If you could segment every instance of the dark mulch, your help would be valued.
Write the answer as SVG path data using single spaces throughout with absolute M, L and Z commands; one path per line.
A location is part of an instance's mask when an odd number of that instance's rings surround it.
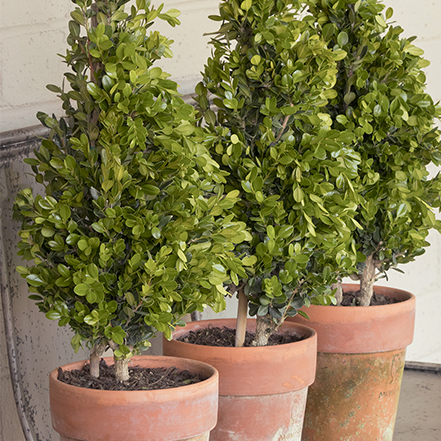
M 89 372 L 89 364 L 86 364 L 82 370 L 63 371 L 60 367 L 58 370 L 58 379 L 63 382 L 71 385 L 85 388 L 103 390 L 125 390 L 129 391 L 140 390 L 153 390 L 173 388 L 200 382 L 207 378 L 198 373 L 191 373 L 187 370 L 180 370 L 175 367 L 163 368 L 145 368 L 135 367 L 129 368 L 129 373 L 130 377 L 128 381 L 120 383 L 115 381 L 113 365 L 107 365 L 105 361 L 101 359 L 100 366 L 100 378 L 92 377 Z
M 370 306 L 386 305 L 389 304 L 399 303 L 401 301 L 394 298 L 375 293 L 374 294 L 371 300 Z M 359 291 L 348 291 L 343 294 L 343 300 L 340 306 L 359 306 Z
M 184 336 L 177 339 L 179 341 L 199 345 L 225 347 L 235 347 L 235 329 L 224 327 L 215 327 L 209 326 L 206 328 L 200 329 L 196 331 L 189 331 L 189 333 Z M 271 346 L 295 342 L 303 340 L 305 337 L 294 334 L 280 333 L 275 333 L 270 337 L 268 346 Z M 246 336 L 244 346 L 247 347 L 251 347 L 255 337 L 255 333 L 246 332 Z

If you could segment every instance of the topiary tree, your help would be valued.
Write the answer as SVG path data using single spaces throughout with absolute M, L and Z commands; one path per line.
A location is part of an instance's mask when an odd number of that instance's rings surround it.
M 196 87 L 198 108 L 212 138 L 207 141 L 212 155 L 229 175 L 226 187 L 228 191 L 239 192 L 239 199 L 232 211 L 238 220 L 245 222 L 252 236 L 252 243 L 238 245 L 235 251 L 245 256 L 244 261 L 253 268 L 247 275 L 234 277 L 230 290 L 239 292 L 239 308 L 237 332 L 237 346 L 243 344 L 248 303 L 250 315 L 257 316 L 256 346 L 266 345 L 269 337 L 288 316 L 295 315 L 300 307 L 313 301 L 328 304 L 332 301 L 331 284 L 343 268 L 350 269 L 355 261 L 355 249 L 351 249 L 351 229 L 356 228 L 352 220 L 360 198 L 351 183 L 357 179 L 360 156 L 347 145 L 355 138 L 351 131 L 331 130 L 332 119 L 324 107 L 337 95 L 334 90 L 336 63 L 347 55 L 339 48 L 329 50 L 306 19 L 296 18 L 298 12 L 297 2 L 285 0 L 225 0 L 220 3 L 219 16 L 210 17 L 221 24 L 211 41 L 214 50 L 205 67 L 202 82 Z
M 35 157 L 24 160 L 31 166 L 37 182 L 43 185 L 44 195 L 34 195 L 31 189 L 24 189 L 18 194 L 15 204 L 15 218 L 21 221 L 19 255 L 31 262 L 29 267 L 18 267 L 19 273 L 26 279 L 34 301 L 47 318 L 73 330 L 72 345 L 76 352 L 83 344 L 90 349 L 91 374 L 99 377 L 99 358 L 108 346 L 113 350 L 117 381 L 128 380 L 128 362 L 131 356 L 147 346 L 155 331 L 161 331 L 168 337 L 182 316 L 210 305 L 217 312 L 225 306 L 223 282 L 229 279 L 227 269 L 242 272 L 241 261 L 232 254 L 233 246 L 247 237 L 243 224 L 232 222 L 232 215 L 221 216 L 237 202 L 234 191 L 224 195 L 225 174 L 211 158 L 202 144 L 205 138 L 202 130 L 196 127 L 194 109 L 179 97 L 176 84 L 154 62 L 162 57 L 171 57 L 170 40 L 155 31 L 147 31 L 157 17 L 174 26 L 179 23 L 177 9 L 162 13 L 163 5 L 156 9 L 146 0 L 137 0 L 128 13 L 124 11 L 125 0 L 91 1 L 76 0 L 69 24 L 68 51 L 63 58 L 73 71 L 64 74 L 69 86 L 64 90 L 51 84 L 48 89 L 58 94 L 67 116 L 59 119 L 41 113 L 37 116 L 51 132 L 35 152 Z
M 425 91 L 426 78 L 423 69 L 430 63 L 422 57 L 423 51 L 412 44 L 416 37 L 402 38 L 402 27 L 385 23 L 392 17 L 393 11 L 389 7 L 383 17 L 384 5 L 376 0 L 307 0 L 308 11 L 317 31 L 329 47 L 347 52 L 347 56 L 338 62 L 337 80 L 333 88 L 335 95 L 325 108 L 333 120 L 333 129 L 346 132 L 350 130 L 355 136 L 355 149 L 361 157 L 360 174 L 364 202 L 359 207 L 356 218 L 359 227 L 352 233 L 359 252 L 358 274 L 351 276 L 360 280 L 360 305 L 369 306 L 373 293 L 373 285 L 379 275 L 400 264 L 412 261 L 424 252 L 424 248 L 430 244 L 425 240 L 431 227 L 441 231 L 441 222 L 435 218 L 434 209 L 440 206 L 441 182 L 439 174 L 431 178 L 428 169 L 429 164 L 440 166 L 441 154 L 439 131 L 434 127 L 435 119 L 441 114 L 441 109 Z

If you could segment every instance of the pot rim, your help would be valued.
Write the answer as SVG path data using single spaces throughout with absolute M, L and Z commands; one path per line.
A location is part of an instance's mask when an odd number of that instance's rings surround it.
M 167 364 L 167 367 L 173 366 L 172 361 L 173 359 L 175 363 L 179 363 L 183 361 L 196 367 L 206 370 L 209 375 L 207 378 L 197 383 L 180 386 L 173 388 L 150 390 L 103 390 L 87 388 L 73 385 L 58 380 L 58 369 L 68 370 L 81 369 L 88 361 L 87 359 L 66 364 L 58 367 L 51 371 L 50 378 L 58 383 L 61 383 L 66 390 L 80 389 L 82 391 L 87 391 L 91 395 L 96 395 L 104 393 L 109 394 L 121 394 L 119 395 L 130 393 L 144 394 L 148 392 L 160 396 L 168 393 L 165 391 L 167 391 L 185 388 L 186 391 L 199 388 L 201 383 L 216 381 L 218 374 L 217 370 L 212 366 L 201 361 L 170 356 L 137 355 L 131 358 L 129 367 L 138 367 L 137 361 L 146 360 L 147 358 L 155 363 L 154 368 L 159 367 L 166 367 L 160 365 L 162 361 L 171 362 Z M 101 357 L 110 365 L 114 364 L 113 357 Z M 143 367 L 148 368 L 151 366 L 140 366 Z
M 416 298 L 412 293 L 396 288 L 375 285 L 374 289 L 382 295 L 404 299 L 397 303 L 364 307 L 312 305 L 308 308 L 303 308 L 310 319 L 297 316 L 290 319 L 295 322 L 308 325 L 316 329 L 318 336 L 318 352 L 331 353 L 368 353 L 383 352 L 406 348 L 413 340 L 415 321 L 415 310 Z M 343 284 L 344 290 L 357 289 L 358 284 Z
M 205 346 L 182 342 L 176 340 L 164 341 L 164 354 L 187 357 L 207 362 L 217 368 L 219 372 L 219 390 L 221 396 L 245 396 L 268 395 L 290 392 L 303 389 L 314 382 L 317 354 L 317 333 L 310 327 L 295 323 L 285 322 L 281 328 L 282 332 L 287 329 L 292 329 L 306 334 L 306 338 L 300 341 L 278 345 L 259 347 L 229 347 Z M 173 335 L 185 333 L 195 327 L 205 327 L 209 324 L 217 323 L 221 326 L 235 327 L 236 319 L 223 319 L 222 318 L 189 323 L 184 327 L 177 331 Z M 256 319 L 247 319 L 247 329 L 255 331 Z

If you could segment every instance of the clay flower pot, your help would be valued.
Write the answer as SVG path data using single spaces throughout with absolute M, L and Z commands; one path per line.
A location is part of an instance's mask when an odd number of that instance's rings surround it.
M 402 300 L 398 303 L 379 306 L 360 307 L 340 306 L 313 306 L 304 309 L 310 320 L 297 316 L 289 320 L 310 326 L 318 332 L 318 352 L 316 380 L 309 390 L 302 441 L 339 441 L 343 440 L 360 441 L 392 441 L 403 371 L 406 347 L 413 341 L 415 313 L 415 297 L 410 293 L 396 289 L 377 286 L 374 291 L 380 294 Z M 344 290 L 359 290 L 358 285 L 344 284 Z
M 202 373 L 208 378 L 200 383 L 169 389 L 147 391 L 109 391 L 95 390 L 72 386 L 61 382 L 57 378 L 57 368 L 50 375 L 50 403 L 53 428 L 60 434 L 60 441 L 175 441 L 179 440 L 194 441 L 209 441 L 209 432 L 216 425 L 218 405 L 218 371 L 205 363 L 180 358 L 153 356 L 134 356 L 130 365 L 151 368 L 170 367 Z M 81 369 L 85 362 L 77 362 L 62 366 L 63 370 Z M 110 358 L 105 360 L 110 365 L 114 360 Z
M 204 346 L 180 342 L 175 339 L 191 331 L 209 326 L 235 328 L 236 324 L 235 319 L 218 319 L 190 323 L 175 332 L 171 341 L 164 341 L 164 354 L 195 359 L 211 364 L 219 371 L 219 408 L 218 423 L 211 433 L 210 441 L 276 441 L 280 440 L 300 441 L 304 411 L 308 386 L 314 381 L 316 362 L 316 332 L 310 328 L 292 323 L 284 323 L 279 332 L 293 332 L 306 338 L 302 341 L 275 346 L 241 348 Z M 254 332 L 256 325 L 255 320 L 248 320 L 247 330 Z

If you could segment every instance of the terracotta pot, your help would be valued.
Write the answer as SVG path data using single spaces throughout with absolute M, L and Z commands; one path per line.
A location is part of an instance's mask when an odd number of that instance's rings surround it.
M 289 320 L 310 326 L 316 330 L 318 335 L 318 353 L 316 381 L 309 389 L 302 441 L 392 441 L 393 434 L 403 371 L 406 347 L 413 341 L 415 313 L 415 298 L 410 292 L 379 286 L 374 289 L 380 294 L 402 300 L 401 302 L 387 305 L 363 307 L 312 306 L 304 309 L 310 320 L 297 316 Z M 344 290 L 359 290 L 358 285 L 344 284 Z
M 199 383 L 177 388 L 148 391 L 103 391 L 71 386 L 57 380 L 57 368 L 50 375 L 50 403 L 53 428 L 60 434 L 61 441 L 172 441 L 181 440 L 204 441 L 209 439 L 209 432 L 216 425 L 218 405 L 218 371 L 205 363 L 180 358 L 151 356 L 137 356 L 132 358 L 131 366 L 136 366 L 154 368 L 175 366 L 179 369 L 202 373 L 208 379 Z M 61 366 L 63 370 L 82 369 L 84 361 Z M 106 362 L 111 365 L 114 359 L 108 358 Z
M 219 320 L 193 322 L 175 332 L 172 341 L 164 340 L 164 354 L 190 358 L 203 361 L 212 365 L 219 371 L 219 408 L 218 423 L 211 433 L 210 441 L 300 441 L 308 385 L 314 381 L 316 361 L 316 333 L 310 328 L 290 323 L 285 324 L 280 328 L 281 333 L 293 332 L 306 338 L 302 341 L 276 346 L 235 348 L 203 346 L 180 342 L 175 339 L 191 331 L 210 326 L 235 328 L 236 324 L 235 319 L 217 319 Z M 248 320 L 247 330 L 254 332 L 256 327 L 256 320 Z

